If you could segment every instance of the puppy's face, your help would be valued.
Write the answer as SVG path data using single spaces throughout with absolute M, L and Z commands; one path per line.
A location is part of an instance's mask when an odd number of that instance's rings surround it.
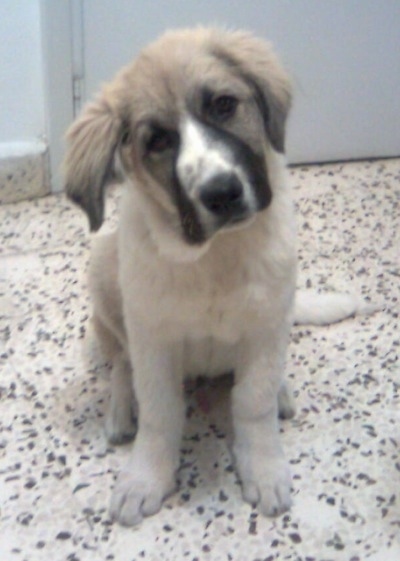
M 123 150 L 125 167 L 134 175 L 141 174 L 137 187 L 150 189 L 161 204 L 167 198 L 166 212 L 171 202 L 176 210 L 182 235 L 189 244 L 203 243 L 221 228 L 229 228 L 249 220 L 255 212 L 265 208 L 271 200 L 271 192 L 264 158 L 265 136 L 262 117 L 251 88 L 244 79 L 235 76 L 218 57 L 203 54 L 203 65 L 181 56 L 181 64 L 173 66 L 180 72 L 155 73 L 147 82 L 143 80 L 131 114 L 129 141 Z M 153 62 L 153 71 L 157 68 Z
M 168 34 L 145 50 L 133 64 L 122 71 L 96 102 L 92 104 L 70 130 L 70 150 L 67 156 L 67 188 L 71 197 L 86 209 L 93 229 L 100 227 L 103 214 L 103 187 L 112 171 L 115 153 L 119 155 L 125 174 L 132 179 L 132 186 L 157 205 L 170 225 L 188 245 L 201 245 L 220 230 L 246 225 L 256 213 L 266 208 L 271 201 L 272 193 L 266 160 L 266 151 L 284 152 L 284 125 L 290 101 L 290 88 L 286 77 L 268 46 L 264 43 L 246 34 L 221 32 L 210 30 L 187 30 Z

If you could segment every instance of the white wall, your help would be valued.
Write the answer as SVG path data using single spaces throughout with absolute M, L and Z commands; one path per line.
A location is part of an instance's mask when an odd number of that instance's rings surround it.
M 35 142 L 44 138 L 45 127 L 44 89 L 41 39 L 40 14 L 40 0 L 0 0 L 0 143 L 29 142 Z
M 288 152 L 291 162 L 400 155 L 400 0 L 207 0 L 27 0 L 0 0 L 0 157 L 8 151 L 3 149 L 19 143 L 42 150 L 50 144 L 50 166 L 53 189 L 61 189 L 62 181 L 58 172 L 64 149 L 62 137 L 73 116 L 72 88 L 71 11 L 74 6 L 77 13 L 83 7 L 83 44 L 86 93 L 90 95 L 98 88 L 100 82 L 111 77 L 119 66 L 130 59 L 145 44 L 166 28 L 199 23 L 218 23 L 253 29 L 273 41 L 294 78 L 296 89 L 296 101 L 289 128 Z
M 287 147 L 289 159 L 293 162 L 337 160 L 400 155 L 400 0 L 159 0 L 84 0 L 84 56 L 86 94 L 90 97 L 103 81 L 112 77 L 118 67 L 131 59 L 141 47 L 167 28 L 188 25 L 216 23 L 251 29 L 273 42 L 291 74 L 295 85 L 295 103 L 290 121 Z
M 60 166 L 64 150 L 63 135 L 73 116 L 72 74 L 71 45 L 72 41 L 71 18 L 71 7 L 73 2 L 80 4 L 81 0 L 0 0 L 0 160 L 22 156 L 34 156 L 47 155 L 41 159 L 45 181 L 55 191 L 62 189 L 62 179 L 60 175 Z

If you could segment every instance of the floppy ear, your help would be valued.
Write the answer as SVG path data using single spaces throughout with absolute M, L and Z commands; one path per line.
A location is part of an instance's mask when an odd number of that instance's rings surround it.
M 104 192 L 105 186 L 112 176 L 114 155 L 122 132 L 122 119 L 118 114 L 114 101 L 112 93 L 104 90 L 95 101 L 87 105 L 80 117 L 71 125 L 66 136 L 68 147 L 64 162 L 65 187 L 68 197 L 83 208 L 89 217 L 90 227 L 92 231 L 98 230 L 103 222 L 104 214 Z
M 214 50 L 214 54 L 225 62 L 234 72 L 242 77 L 252 88 L 264 122 L 266 133 L 274 149 L 283 154 L 285 143 L 285 126 L 288 113 L 291 105 L 292 89 L 289 78 L 275 54 L 270 44 L 247 33 L 243 32 L 224 33 L 219 32 Z

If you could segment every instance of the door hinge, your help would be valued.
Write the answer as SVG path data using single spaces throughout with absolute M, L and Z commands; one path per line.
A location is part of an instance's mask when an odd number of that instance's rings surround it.
M 73 101 L 74 115 L 76 116 L 80 112 L 82 103 L 83 93 L 82 81 L 83 82 L 82 76 L 78 75 L 74 75 L 73 78 Z
M 80 111 L 85 98 L 85 76 L 84 53 L 84 43 L 83 26 L 84 18 L 83 14 L 84 8 L 84 0 L 71 0 L 70 5 L 71 24 L 72 32 L 72 84 L 73 106 L 75 117 Z

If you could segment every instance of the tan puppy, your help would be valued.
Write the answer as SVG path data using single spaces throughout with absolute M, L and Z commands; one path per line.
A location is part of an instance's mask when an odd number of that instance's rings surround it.
M 296 275 L 296 254 L 293 212 L 283 156 L 285 123 L 291 100 L 290 82 L 268 44 L 245 33 L 199 28 L 168 33 L 145 50 L 109 84 L 68 131 L 69 149 L 66 158 L 67 194 L 87 211 L 93 231 L 101 226 L 104 209 L 104 186 L 119 167 L 127 179 L 118 232 L 97 239 L 93 252 L 90 279 L 98 334 L 113 358 L 111 405 L 106 428 L 111 442 L 120 442 L 135 435 L 132 420 L 133 390 L 138 404 L 138 430 L 131 455 L 115 486 L 111 506 L 112 517 L 129 526 L 160 509 L 164 497 L 174 490 L 184 418 L 182 383 L 184 375 L 236 373 L 232 397 L 232 410 L 235 439 L 233 450 L 245 500 L 258 506 L 265 515 L 277 515 L 291 506 L 289 469 L 278 436 L 278 392 L 282 416 L 290 416 L 294 410 L 283 382 L 285 355 L 292 323 Z M 326 323 L 353 313 L 356 307 L 351 297 L 340 295 L 319 300 L 314 315 L 306 295 L 299 300 L 299 320 Z

